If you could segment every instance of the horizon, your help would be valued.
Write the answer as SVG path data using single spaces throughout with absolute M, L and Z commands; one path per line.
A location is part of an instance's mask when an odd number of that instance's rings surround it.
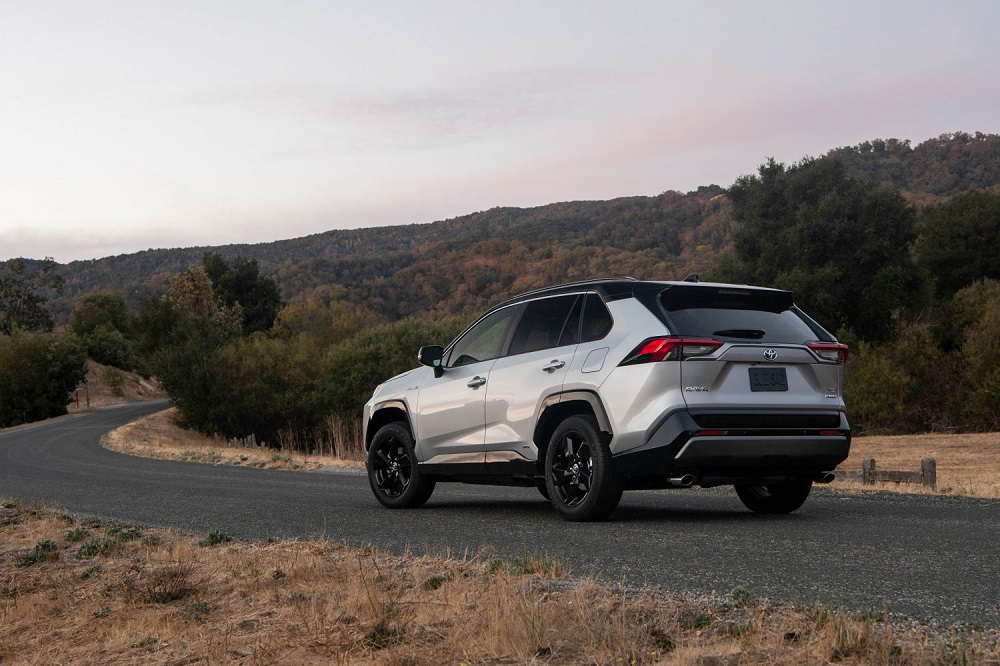
M 599 2 L 507 3 L 326 3 L 310 0 L 276 6 L 265 2 L 124 2 L 87 0 L 71 5 L 31 2 L 6 3 L 0 30 L 0 82 L 5 86 L 0 125 L 0 259 L 53 257 L 59 264 L 164 249 L 269 243 L 337 230 L 432 223 L 498 207 L 528 208 L 560 202 L 688 192 L 711 183 L 726 187 L 770 158 L 787 163 L 877 138 L 921 142 L 955 131 L 1000 133 L 1000 87 L 988 84 L 1000 66 L 1000 47 L 990 30 L 1000 17 L 1000 5 L 982 0 L 954 6 L 932 3 L 774 3 L 762 8 L 727 2 L 707 7 L 640 0 L 612 7 Z

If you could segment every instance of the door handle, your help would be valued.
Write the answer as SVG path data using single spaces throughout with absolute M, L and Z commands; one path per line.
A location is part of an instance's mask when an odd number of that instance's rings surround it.
M 487 383 L 486 377 L 476 376 L 469 382 L 468 382 L 467 386 L 474 389 L 478 388 Z
M 565 366 L 565 362 L 558 360 L 554 360 L 542 368 L 545 372 L 553 372 Z

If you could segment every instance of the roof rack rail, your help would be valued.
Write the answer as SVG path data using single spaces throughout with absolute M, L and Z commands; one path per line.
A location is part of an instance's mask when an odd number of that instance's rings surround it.
M 618 281 L 622 281 L 641 282 L 638 279 L 630 276 L 617 276 L 608 278 L 597 278 L 577 281 L 547 286 L 521 293 L 517 295 L 505 300 L 494 307 L 506 304 L 512 301 L 519 300 L 538 294 L 566 288 Z

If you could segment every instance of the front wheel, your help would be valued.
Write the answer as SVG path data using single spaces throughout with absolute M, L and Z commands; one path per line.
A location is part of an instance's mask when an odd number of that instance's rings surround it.
M 415 508 L 424 504 L 430 498 L 435 486 L 435 481 L 424 476 L 417 465 L 413 438 L 405 423 L 395 422 L 386 425 L 379 429 L 373 439 L 368 453 L 366 466 L 370 485 L 375 496 L 382 505 L 391 508 Z
M 610 450 L 602 439 L 594 418 L 588 415 L 577 415 L 566 418 L 555 430 L 549 442 L 545 456 L 546 486 L 550 500 L 561 517 L 569 521 L 588 521 L 601 520 L 609 516 L 619 504 L 623 490 L 623 480 L 614 471 Z
M 768 485 L 736 485 L 735 489 L 740 499 L 747 508 L 756 513 L 767 514 L 785 514 L 790 513 L 802 506 L 811 491 L 812 481 L 807 479 L 789 479 L 783 483 Z

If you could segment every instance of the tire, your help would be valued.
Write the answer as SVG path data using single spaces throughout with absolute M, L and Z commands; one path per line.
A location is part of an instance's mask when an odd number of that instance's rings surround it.
M 539 479 L 541 480 L 536 481 L 536 486 L 539 493 L 547 500 L 551 500 L 549 493 L 546 481 L 543 479 Z
M 747 508 L 756 513 L 767 514 L 785 514 L 790 513 L 801 507 L 809 495 L 812 485 L 812 480 L 789 479 L 783 483 L 771 485 L 736 485 L 735 489 L 740 499 Z
M 605 519 L 615 510 L 622 496 L 623 484 L 621 477 L 614 472 L 610 451 L 602 439 L 594 417 L 587 415 L 575 415 L 567 418 L 559 424 L 549 441 L 545 456 L 546 486 L 551 503 L 561 518 L 570 521 L 595 521 Z
M 389 508 L 405 509 L 420 507 L 430 498 L 435 486 L 435 481 L 424 476 L 416 462 L 413 436 L 404 422 L 394 422 L 385 425 L 377 431 L 369 448 L 366 465 L 371 489 L 380 503 Z

